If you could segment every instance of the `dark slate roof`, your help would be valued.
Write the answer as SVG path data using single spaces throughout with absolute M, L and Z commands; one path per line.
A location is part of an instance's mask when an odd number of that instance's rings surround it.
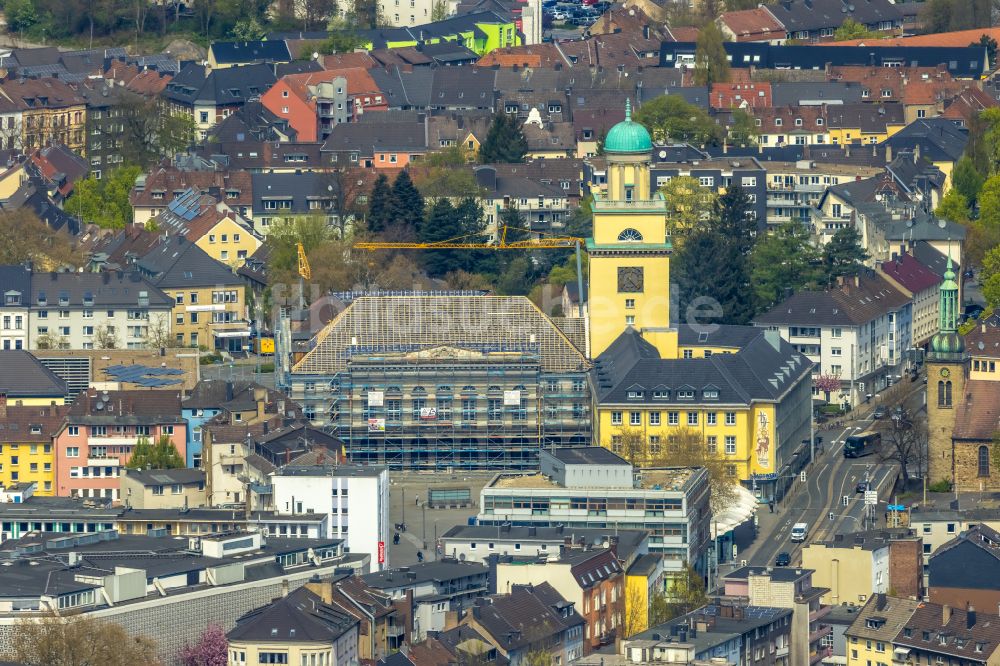
M 986 53 L 984 47 L 917 47 L 873 46 L 773 45 L 762 42 L 725 42 L 725 48 L 733 67 L 763 69 L 808 69 L 825 70 L 827 66 L 869 66 L 882 67 L 891 64 L 897 66 L 903 65 L 936 68 L 943 63 L 954 78 L 979 78 L 985 73 Z M 694 55 L 696 51 L 696 42 L 663 42 L 661 49 L 661 66 L 674 67 L 678 54 Z
M 968 132 L 949 119 L 940 117 L 919 119 L 911 123 L 885 141 L 897 153 L 902 150 L 918 150 L 921 157 L 934 161 L 956 161 L 963 155 L 968 138 Z
M 201 104 L 218 106 L 242 104 L 253 98 L 261 97 L 274 83 L 276 78 L 271 66 L 265 64 L 259 64 L 229 67 L 209 71 L 205 66 L 195 63 L 188 63 L 173 78 L 167 85 L 162 94 L 167 99 L 185 105 Z
M 980 589 L 1000 590 L 1000 545 L 994 539 L 996 534 L 990 528 L 986 528 L 991 534 L 982 531 L 976 526 L 938 548 L 929 559 L 929 586 L 937 588 Z
M 408 567 L 408 571 L 404 572 L 397 569 L 389 569 L 370 573 L 362 576 L 363 581 L 372 588 L 379 589 L 391 589 L 401 587 L 412 587 L 425 582 L 433 582 L 440 583 L 474 576 L 486 578 L 488 574 L 488 568 L 480 563 L 460 561 L 448 557 L 437 561 L 419 563 Z
M 910 220 L 897 220 L 888 224 L 885 230 L 885 238 L 889 240 L 936 241 L 959 241 L 964 239 L 966 235 L 966 230 L 964 226 L 929 214 L 920 214 Z
M 605 447 L 597 446 L 575 448 L 571 447 L 557 448 L 548 452 L 558 460 L 567 465 L 630 465 L 627 461 Z
M 409 72 L 397 66 L 384 69 L 380 68 L 374 68 L 368 71 L 372 78 L 385 95 L 389 108 L 406 108 L 425 109 L 430 106 L 431 99 L 432 83 L 437 70 L 429 68 L 414 68 Z M 376 114 L 364 114 L 364 117 Z
M 861 103 L 863 86 L 855 82 L 830 81 L 826 82 L 790 82 L 771 82 L 772 105 L 777 108 L 792 105 L 811 104 L 820 103 L 830 105 L 837 105 L 837 110 L 842 105 Z M 828 114 L 833 110 L 827 109 Z
M 4 368 L 0 375 L 0 392 L 5 394 L 11 403 L 21 398 L 48 397 L 66 397 L 69 393 L 69 389 L 65 381 L 56 375 L 25 350 L 0 350 L 0 368 Z
M 160 308 L 166 307 L 172 308 L 174 300 L 137 273 L 104 272 L 100 273 L 32 273 L 30 305 L 37 306 L 44 301 L 51 309 L 58 309 L 63 301 L 70 307 L 87 307 L 88 303 L 98 309 L 106 306 L 135 307 L 139 305 L 140 292 L 145 292 L 149 301 L 149 307 Z
M 996 615 L 985 612 L 977 612 L 977 620 L 971 627 L 966 609 L 952 608 L 948 624 L 943 624 L 943 608 L 940 604 L 924 602 L 917 607 L 905 625 L 910 631 L 908 637 L 901 631 L 893 640 L 893 644 L 957 658 L 964 661 L 984 662 L 1000 648 L 1000 619 Z M 923 631 L 929 632 L 934 640 L 933 643 L 923 640 Z
M 494 105 L 494 90 L 496 71 L 491 68 L 457 67 L 446 67 L 435 70 L 430 99 L 430 107 L 435 108 L 457 107 L 462 108 L 492 109 Z
M 22 265 L 0 265 L 0 297 L 8 292 L 13 291 L 20 293 L 22 306 L 26 307 L 29 305 L 30 293 L 30 274 Z
M 536 586 L 513 585 L 509 594 L 492 595 L 489 599 L 478 600 L 472 611 L 479 626 L 506 652 L 524 649 L 534 644 L 547 644 L 552 641 L 561 641 L 563 633 L 570 628 L 582 626 L 586 621 L 548 582 Z
M 209 48 L 217 63 L 233 65 L 241 64 L 287 62 L 292 60 L 289 50 L 284 40 L 265 40 L 249 42 L 213 42 Z
M 331 645 L 346 633 L 357 627 L 359 623 L 357 619 L 333 606 L 324 603 L 319 596 L 302 586 L 288 595 L 245 615 L 238 620 L 236 627 L 226 634 L 229 640 L 273 643 L 292 642 L 311 642 Z
M 254 212 L 264 211 L 263 199 L 275 196 L 292 197 L 292 207 L 290 211 L 283 211 L 283 214 L 309 214 L 314 211 L 309 208 L 309 198 L 314 197 L 328 197 L 329 177 L 322 173 L 309 172 L 301 174 L 287 173 L 253 173 L 252 178 L 253 202 L 252 207 Z M 352 123 L 345 123 L 335 126 L 338 128 L 356 124 Z
M 241 280 L 225 265 L 213 259 L 205 252 L 182 236 L 173 236 L 161 243 L 137 262 L 136 267 L 158 287 L 166 289 L 226 286 L 241 284 Z
M 693 345 L 700 346 L 709 346 L 742 348 L 760 335 L 760 329 L 752 326 L 719 325 L 701 326 L 695 326 L 688 324 L 679 324 L 678 329 L 678 345 L 683 346 Z
M 702 404 L 707 400 L 721 404 L 747 404 L 754 400 L 776 400 L 811 371 L 812 363 L 775 334 L 762 332 L 735 354 L 715 354 L 708 358 L 680 359 L 661 359 L 656 349 L 642 338 L 634 329 L 628 327 L 597 360 L 592 375 L 599 401 L 604 404 L 667 404 L 671 405 Z M 679 391 L 694 391 L 694 398 L 679 398 Z M 718 398 L 705 398 L 705 391 L 718 391 Z M 630 392 L 640 393 L 641 397 L 629 399 Z
M 778 3 L 767 6 L 767 10 L 783 25 L 787 32 L 792 33 L 800 31 L 815 31 L 825 28 L 838 28 L 848 17 L 864 25 L 876 24 L 882 21 L 898 22 L 902 20 L 902 13 L 891 0 L 861 0 L 857 2 L 850 2 L 846 0 L 785 0 Z
M 859 128 L 864 132 L 872 132 L 885 133 L 887 124 L 901 124 L 905 123 L 903 104 L 894 102 L 875 104 L 859 102 L 852 100 L 840 105 L 828 106 L 826 111 L 827 115 L 827 125 L 832 128 Z M 836 85 L 856 86 L 856 92 L 860 92 L 862 85 L 851 83 L 843 84 L 837 83 Z M 772 95 L 776 95 L 776 88 L 772 86 Z M 802 84 L 809 86 L 816 84 Z
M 845 276 L 843 285 L 823 291 L 799 291 L 759 316 L 754 321 L 759 325 L 856 326 L 865 324 L 880 315 L 904 306 L 911 300 L 880 276 L 866 272 L 855 281 L 854 276 Z
M 657 88 L 648 88 L 644 86 L 638 90 L 638 98 L 640 104 L 649 101 L 663 95 L 679 95 L 688 103 L 704 109 L 709 109 L 709 91 L 707 87 L 695 86 L 690 87 L 672 86 Z
M 322 151 L 356 151 L 363 156 L 370 156 L 376 151 L 417 151 L 422 152 L 427 149 L 423 122 L 366 122 L 362 123 L 342 123 L 335 125 L 324 143 Z M 255 201 L 258 197 L 257 183 L 257 173 L 254 177 L 255 185 L 254 189 Z M 300 175 L 290 175 L 296 180 L 301 179 Z

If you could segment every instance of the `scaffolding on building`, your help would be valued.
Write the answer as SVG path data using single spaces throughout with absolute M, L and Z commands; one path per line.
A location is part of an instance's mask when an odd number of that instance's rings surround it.
M 292 369 L 290 381 L 292 397 L 301 401 L 308 414 L 346 442 L 349 456 L 356 462 L 386 465 L 392 469 L 538 469 L 538 450 L 544 446 L 588 445 L 591 437 L 589 388 L 586 379 L 590 364 L 573 340 L 525 297 L 412 295 L 399 297 L 358 298 L 317 336 L 313 349 Z M 574 326 L 568 331 L 579 340 Z

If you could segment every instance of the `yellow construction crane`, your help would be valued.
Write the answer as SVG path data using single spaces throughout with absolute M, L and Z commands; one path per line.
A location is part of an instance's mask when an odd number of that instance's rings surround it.
M 582 272 L 581 246 L 584 240 L 578 237 L 541 235 L 537 238 L 517 241 L 507 241 L 508 226 L 504 225 L 500 229 L 499 237 L 495 243 L 472 240 L 481 238 L 482 234 L 471 234 L 435 242 L 385 242 L 371 241 L 355 243 L 354 248 L 364 250 L 408 249 L 425 250 L 466 249 L 508 250 L 553 249 L 575 249 L 576 259 L 579 315 L 583 317 L 583 304 L 584 298 Z
M 472 234 L 430 243 L 412 242 L 358 242 L 353 246 L 358 249 L 367 250 L 398 249 L 420 249 L 424 250 L 443 249 L 491 249 L 498 250 L 521 249 L 567 249 L 578 248 L 584 239 L 573 237 L 548 236 L 518 241 L 507 241 L 508 226 L 504 225 L 500 229 L 500 234 L 497 242 L 493 243 L 470 239 L 482 238 L 482 234 Z
M 303 244 L 301 242 L 297 244 L 298 270 L 300 289 L 300 295 L 299 302 L 300 310 L 304 310 L 305 306 L 304 291 L 304 280 L 311 280 L 311 268 L 307 258 Z

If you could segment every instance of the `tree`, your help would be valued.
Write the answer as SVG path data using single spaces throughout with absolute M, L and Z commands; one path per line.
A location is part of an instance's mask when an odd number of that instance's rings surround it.
M 714 20 L 709 20 L 699 32 L 697 39 L 694 72 L 694 79 L 697 86 L 711 86 L 711 84 L 728 81 L 730 76 L 730 68 L 724 44 L 724 36 Z
M 986 179 L 978 170 L 973 161 L 968 155 L 964 155 L 956 164 L 952 174 L 953 189 L 957 190 L 964 198 L 966 207 L 970 209 L 976 202 L 980 191 Z
M 718 197 L 713 189 L 702 187 L 697 179 L 689 176 L 676 176 L 659 189 L 660 193 L 665 197 L 667 213 L 667 226 L 671 236 L 679 237 L 689 233 L 698 228 L 704 220 L 708 218 Z
M 230 32 L 230 36 L 237 41 L 251 42 L 261 40 L 266 37 L 266 30 L 254 16 L 237 21 Z
M 697 144 L 716 144 L 721 138 L 721 128 L 712 120 L 704 109 L 688 103 L 679 95 L 662 95 L 642 104 L 640 108 L 633 114 L 633 120 L 645 126 L 656 142 L 689 142 Z
M 156 443 L 151 445 L 147 437 L 142 437 L 138 439 L 131 456 L 126 466 L 131 469 L 166 469 L 183 468 L 186 464 L 180 456 L 169 435 L 164 434 L 160 436 Z
M 666 612 L 668 616 L 667 621 L 694 611 L 706 604 L 708 600 L 706 593 L 704 579 L 690 564 L 685 562 L 683 569 L 679 572 L 669 577 L 667 581 L 666 597 L 667 601 Z
M 976 129 L 978 134 L 982 134 L 982 149 L 985 155 L 989 174 L 996 174 L 1000 165 L 1000 109 L 991 107 L 980 112 Z M 980 168 L 981 173 L 986 171 Z
M 3 241 L 0 245 L 0 265 L 20 264 L 26 262 L 32 262 L 37 270 L 54 270 L 63 266 L 78 266 L 83 259 L 73 247 L 71 238 L 67 233 L 54 231 L 38 218 L 31 209 L 24 207 L 9 211 L 0 212 L 0 237 Z
M 828 286 L 838 277 L 856 273 L 868 257 L 867 253 L 861 245 L 861 235 L 855 227 L 849 226 L 837 230 L 822 250 L 822 258 L 824 273 L 823 279 Z
M 979 205 L 979 223 L 991 228 L 1000 228 L 1000 173 L 990 177 L 984 182 L 978 197 Z
M 162 663 L 157 656 L 155 643 L 150 638 L 130 636 L 122 626 L 98 619 L 88 614 L 81 614 L 62 617 L 53 615 L 18 620 L 14 627 L 9 657 L 28 666 L 132 666 L 136 664 L 157 665 Z
M 141 172 L 138 166 L 125 166 L 112 171 L 100 179 L 91 176 L 75 184 L 72 195 L 68 199 L 65 206 L 67 211 L 85 223 L 93 223 L 103 228 L 114 229 L 123 228 L 131 223 L 133 218 L 129 196 L 136 179 Z
M 713 513 L 720 513 L 736 501 L 738 492 L 738 482 L 728 462 L 715 451 L 709 451 L 706 440 L 698 431 L 688 428 L 682 428 L 669 436 L 665 448 L 661 445 L 658 451 L 650 448 L 648 458 L 650 465 L 654 467 L 665 466 L 702 467 L 708 472 L 711 494 L 710 502 Z
M 95 326 L 94 344 L 97 349 L 116 349 L 120 347 L 118 336 L 114 326 L 107 324 Z
M 790 221 L 785 223 L 757 243 L 751 257 L 751 279 L 756 297 L 762 307 L 769 308 L 785 298 L 787 290 L 795 291 L 816 283 L 818 258 L 816 250 L 810 242 L 808 232 L 801 222 Z
M 484 164 L 497 163 L 519 163 L 523 161 L 528 149 L 527 142 L 515 115 L 503 113 L 497 113 L 494 117 L 486 137 L 479 147 L 479 161 Z
M 910 415 L 908 411 L 900 406 L 895 409 L 883 436 L 880 457 L 883 462 L 893 462 L 899 465 L 901 483 L 904 490 L 908 487 L 911 471 L 915 467 L 918 475 L 923 476 L 926 462 L 927 432 L 927 424 L 924 417 Z
M 947 193 L 940 201 L 938 206 L 933 213 L 938 217 L 953 222 L 966 225 L 969 221 L 969 206 L 966 198 L 957 188 L 953 187 Z
M 419 236 L 422 242 L 429 243 L 439 242 L 462 236 L 464 231 L 459 215 L 449 198 L 443 197 L 437 199 L 429 211 L 426 223 L 422 225 Z M 463 250 L 432 250 L 423 253 L 425 267 L 430 275 L 434 277 L 441 277 L 450 272 L 462 269 L 464 265 Z
M 448 8 L 447 3 L 443 0 L 434 0 L 432 4 L 431 18 L 431 22 L 443 21 L 448 15 Z
M 197 644 L 193 646 L 186 644 L 179 654 L 179 660 L 182 666 L 228 666 L 228 643 L 225 633 L 218 624 L 210 624 L 202 634 Z
M 997 41 L 989 35 L 984 33 L 981 36 L 978 42 L 975 42 L 969 45 L 974 46 L 985 47 L 987 50 L 987 56 L 990 63 L 996 63 L 998 47 Z
M 748 111 L 741 109 L 734 109 L 731 115 L 732 121 L 729 128 L 729 139 L 733 144 L 744 147 L 752 146 L 756 146 L 758 143 L 760 131 L 756 124 L 756 120 Z
M 990 27 L 992 23 L 993 0 L 927 0 L 921 10 L 918 21 L 924 34 L 972 29 Z
M 368 201 L 368 215 L 367 220 L 368 230 L 373 233 L 382 233 L 391 223 L 391 206 L 392 192 L 385 174 L 380 173 L 376 179 Z
M 511 253 L 516 255 L 514 259 L 509 262 L 497 281 L 497 292 L 503 295 L 527 295 L 533 282 L 531 264 L 527 256 L 520 253 Z
M 865 25 L 848 16 L 834 34 L 834 41 L 843 41 L 859 39 L 867 39 L 878 36 L 876 32 L 870 31 Z
M 830 402 L 831 393 L 835 391 L 840 391 L 841 383 L 839 376 L 829 375 L 817 375 L 814 380 L 814 385 L 816 388 L 824 393 L 826 402 Z
M 406 230 L 413 232 L 418 232 L 424 217 L 424 202 L 423 197 L 412 181 L 408 171 L 403 170 L 397 176 L 393 184 L 390 208 L 390 216 L 393 223 L 402 227 Z
M 474 172 L 468 168 L 463 168 L 464 162 L 460 164 L 435 165 L 424 171 L 414 181 L 417 188 L 425 199 L 430 202 L 440 197 L 448 197 L 454 199 L 479 196 L 483 189 L 477 182 Z
M 983 259 L 980 277 L 982 292 L 988 307 L 994 309 L 1000 307 L 1000 246 L 996 246 L 985 253 Z

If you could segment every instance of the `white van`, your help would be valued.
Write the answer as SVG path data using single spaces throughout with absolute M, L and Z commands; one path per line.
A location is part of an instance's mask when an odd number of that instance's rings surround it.
M 793 542 L 803 542 L 807 536 L 808 530 L 808 525 L 805 523 L 795 523 L 791 529 L 790 540 Z

